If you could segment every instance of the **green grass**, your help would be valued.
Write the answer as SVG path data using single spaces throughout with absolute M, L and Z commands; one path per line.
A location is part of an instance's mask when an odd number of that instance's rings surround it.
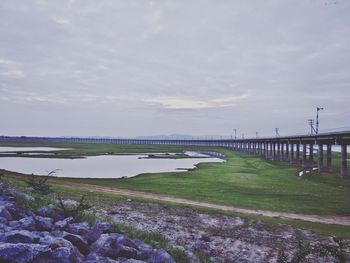
M 134 190 L 171 195 L 196 200 L 255 209 L 326 215 L 350 215 L 350 180 L 340 179 L 338 166 L 339 160 L 339 154 L 334 154 L 334 172 L 330 174 L 326 173 L 316 173 L 303 177 L 297 177 L 298 171 L 302 168 L 283 163 L 270 161 L 257 157 L 220 148 L 211 148 L 210 150 L 220 151 L 226 155 L 227 163 L 205 163 L 199 164 L 197 169 L 181 173 L 167 173 L 145 174 L 125 179 L 59 179 L 63 182 L 78 182 Z M 75 149 L 65 151 L 65 154 L 78 155 L 92 155 L 109 152 L 114 154 L 121 153 L 162 152 L 181 152 L 185 150 L 207 149 L 209 148 L 157 145 L 126 145 L 104 144 L 76 144 L 70 143 L 44 145 L 47 146 L 73 147 Z
M 298 177 L 297 174 L 300 168 L 277 162 L 267 161 L 261 158 L 221 149 L 216 149 L 225 154 L 227 159 L 227 163 L 203 163 L 198 165 L 198 169 L 183 173 L 169 173 L 145 174 L 131 178 L 125 179 L 63 179 L 67 181 L 78 181 L 84 183 L 156 193 L 171 195 L 190 199 L 215 203 L 249 208 L 312 214 L 330 214 L 346 215 L 350 214 L 350 181 L 341 179 L 336 170 L 333 174 L 321 173 L 314 173 L 305 177 Z
M 350 226 L 346 226 L 326 224 L 308 222 L 300 220 L 294 220 L 275 217 L 275 218 L 268 217 L 257 215 L 251 215 L 234 212 L 194 206 L 177 204 L 165 201 L 158 201 L 151 199 L 147 199 L 139 197 L 132 197 L 132 199 L 141 202 L 163 203 L 169 206 L 180 208 L 188 208 L 211 214 L 220 214 L 222 215 L 239 217 L 247 219 L 252 224 L 257 220 L 265 223 L 267 228 L 274 229 L 280 224 L 286 224 L 298 229 L 308 230 L 327 236 L 336 236 L 340 238 L 350 238 Z M 97 207 L 101 205 L 115 205 L 117 201 L 125 200 L 129 198 L 128 196 L 124 196 L 112 193 L 107 193 L 95 191 L 91 192 L 87 191 L 84 189 L 74 186 L 70 186 L 55 184 L 51 184 L 52 190 L 68 199 L 79 200 L 83 194 L 87 194 L 90 202 Z M 3 179 L 11 186 L 25 192 L 30 193 L 30 189 L 26 185 L 23 180 L 14 179 L 10 177 Z M 42 199 L 40 204 L 32 204 L 33 209 L 48 204 L 50 198 L 48 195 L 48 199 L 46 202 Z M 126 231 L 128 226 L 124 226 Z M 134 228 L 130 227 L 130 231 Z

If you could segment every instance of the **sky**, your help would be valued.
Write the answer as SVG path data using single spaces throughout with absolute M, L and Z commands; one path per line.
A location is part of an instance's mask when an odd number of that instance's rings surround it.
M 97 136 L 130 137 L 146 135 L 169 134 L 217 135 L 230 136 L 235 128 L 239 137 L 243 132 L 246 137 L 275 135 L 275 128 L 279 128 L 280 135 L 309 133 L 307 120 L 315 118 L 317 106 L 325 108 L 320 113 L 320 131 L 350 129 L 350 0 L 173 0 L 50 0 L 0 0 L 0 135 L 57 136 Z

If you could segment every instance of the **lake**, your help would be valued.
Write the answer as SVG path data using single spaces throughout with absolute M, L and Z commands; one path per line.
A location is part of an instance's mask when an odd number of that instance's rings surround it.
M 215 158 L 194 152 L 184 152 L 192 158 L 171 159 L 165 158 L 147 158 L 148 154 L 116 155 L 104 155 L 94 156 L 78 159 L 35 158 L 27 157 L 4 157 L 0 158 L 0 169 L 1 169 L 27 174 L 47 175 L 50 171 L 57 169 L 61 169 L 54 175 L 59 177 L 82 178 L 113 178 L 132 177 L 144 173 L 179 172 L 183 172 L 195 168 L 196 165 L 202 162 L 209 162 L 213 163 L 224 162 L 224 159 Z M 28 151 L 39 151 L 38 148 L 32 148 Z M 46 150 L 56 151 L 61 149 L 51 148 Z M 17 151 L 25 151 L 24 147 L 23 149 Z M 3 147 L 0 148 L 1 153 Z

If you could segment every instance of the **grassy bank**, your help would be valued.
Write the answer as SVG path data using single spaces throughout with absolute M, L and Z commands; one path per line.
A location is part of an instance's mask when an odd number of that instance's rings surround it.
M 350 181 L 341 179 L 338 174 L 339 154 L 334 154 L 334 163 L 335 171 L 331 174 L 324 173 L 318 174 L 317 172 L 304 177 L 297 177 L 300 168 L 283 163 L 268 161 L 261 158 L 218 148 L 209 150 L 219 151 L 225 154 L 227 162 L 223 163 L 203 163 L 198 165 L 198 169 L 182 173 L 168 173 L 146 174 L 126 179 L 58 179 L 63 183 L 78 182 L 134 190 L 171 195 L 196 200 L 228 205 L 259 209 L 302 213 L 309 214 L 330 214 L 346 215 L 350 214 Z M 151 153 L 162 152 L 181 152 L 185 150 L 204 149 L 200 147 L 191 147 L 156 145 L 124 145 L 102 144 L 46 144 L 41 146 L 67 147 L 75 149 L 64 151 L 65 155 L 93 155 L 105 153 L 117 154 L 122 153 L 136 153 L 147 152 Z M 15 146 L 33 146 L 20 144 Z
M 165 204 L 169 206 L 181 208 L 190 208 L 205 213 L 220 214 L 228 216 L 238 216 L 250 220 L 252 225 L 256 220 L 264 222 L 268 228 L 274 229 L 278 224 L 286 224 L 298 229 L 302 229 L 312 231 L 327 236 L 335 236 L 341 238 L 350 238 L 350 227 L 346 226 L 326 224 L 308 222 L 300 220 L 292 220 L 280 218 L 273 218 L 256 215 L 250 215 L 213 209 L 194 206 L 183 205 L 162 201 L 158 201 L 137 197 L 132 197 L 132 200 L 148 203 L 156 202 Z M 88 201 L 97 207 L 109 205 L 112 206 L 118 206 L 118 202 L 131 198 L 127 196 L 122 196 L 117 194 L 100 192 L 99 191 L 89 192 L 78 187 L 59 184 L 50 184 L 54 193 L 57 193 L 66 198 L 79 201 L 82 195 L 86 194 Z M 22 191 L 30 193 L 30 190 L 25 183 L 24 180 L 15 179 L 11 177 L 7 177 L 5 180 L 9 185 Z M 154 235 L 151 233 L 147 234 L 147 233 L 131 228 L 127 226 L 123 226 L 122 230 L 126 230 L 144 235 L 147 238 Z M 47 204 L 44 202 L 39 204 L 34 205 L 34 207 L 39 207 Z M 51 198 L 55 197 L 47 196 Z

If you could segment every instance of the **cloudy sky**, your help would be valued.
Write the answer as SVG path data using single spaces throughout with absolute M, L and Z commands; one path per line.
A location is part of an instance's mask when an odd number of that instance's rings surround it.
M 71 135 L 94 136 L 130 136 L 181 133 L 198 135 L 213 134 L 231 135 L 235 127 L 240 135 L 243 131 L 246 137 L 255 136 L 256 130 L 261 135 L 273 135 L 276 127 L 280 128 L 280 135 L 308 132 L 307 119 L 314 118 L 316 105 L 326 108 L 321 113 L 320 130 L 327 130 L 344 127 L 350 130 L 350 1 L 346 0 L 180 0 L 50 0 L 0 0 L 0 135 L 38 135 L 61 136 Z

